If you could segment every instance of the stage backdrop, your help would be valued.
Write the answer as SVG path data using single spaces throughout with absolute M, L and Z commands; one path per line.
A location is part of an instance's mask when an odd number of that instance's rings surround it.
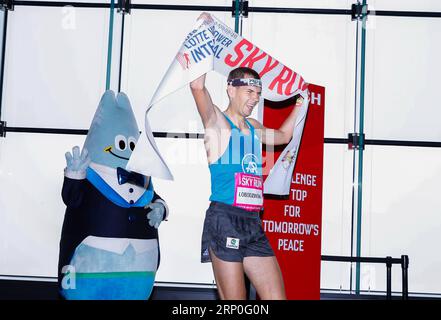
M 321 234 L 323 161 L 325 88 L 320 86 L 309 84 L 310 98 L 310 104 L 294 171 L 291 182 L 290 192 L 288 197 L 278 199 L 273 196 L 265 196 L 265 209 L 262 219 L 263 227 L 275 252 L 283 274 L 286 292 L 288 299 L 320 299 Z M 273 102 L 265 100 L 264 113 L 264 126 L 272 128 L 278 128 L 289 114 L 295 103 L 295 99 L 290 99 L 280 102 Z M 266 177 L 285 146 L 281 146 L 273 150 L 268 149 L 263 151 L 264 166 L 263 171 Z

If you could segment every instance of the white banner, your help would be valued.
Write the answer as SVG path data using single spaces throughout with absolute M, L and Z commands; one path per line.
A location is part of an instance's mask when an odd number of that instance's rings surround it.
M 198 20 L 193 29 L 188 34 L 148 105 L 145 116 L 145 134 L 142 134 L 126 168 L 148 176 L 171 180 L 173 177 L 167 165 L 161 156 L 153 138 L 148 120 L 148 112 L 155 104 L 170 94 L 187 85 L 200 76 L 212 70 L 227 76 L 231 70 L 240 67 L 249 67 L 258 72 L 262 80 L 262 97 L 268 100 L 277 101 L 282 101 L 299 94 L 303 97 L 302 110 L 296 120 L 293 138 L 282 154 L 281 158 L 289 152 L 295 155 L 291 158 L 288 166 L 279 158 L 265 183 L 265 193 L 280 194 L 289 194 L 289 183 L 283 181 L 290 181 L 293 170 L 306 116 L 309 101 L 307 84 L 301 76 L 269 55 L 246 39 L 240 36 L 213 15 L 211 20 Z

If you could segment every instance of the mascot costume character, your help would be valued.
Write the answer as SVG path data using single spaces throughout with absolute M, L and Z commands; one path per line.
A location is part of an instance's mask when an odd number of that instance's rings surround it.
M 110 89 L 103 94 L 93 119 L 82 150 L 77 145 L 66 155 L 67 167 L 65 168 L 62 198 L 67 207 L 61 234 L 58 273 L 59 292 L 63 299 L 148 299 L 152 291 L 155 277 L 159 264 L 159 253 L 158 230 L 159 224 L 168 217 L 168 208 L 164 201 L 154 192 L 151 178 L 125 169 L 140 134 L 128 97 L 123 92 L 116 95 Z

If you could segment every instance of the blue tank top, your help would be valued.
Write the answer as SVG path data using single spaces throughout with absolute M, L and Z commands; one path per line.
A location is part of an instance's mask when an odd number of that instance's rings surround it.
M 245 120 L 251 132 L 247 135 L 241 132 L 239 128 L 235 126 L 231 120 L 224 114 L 231 127 L 231 133 L 228 145 L 225 151 L 222 155 L 216 162 L 209 164 L 209 168 L 211 176 L 211 196 L 208 200 L 222 202 L 231 205 L 234 203 L 235 189 L 235 173 L 244 173 L 262 177 L 262 167 L 261 144 L 260 140 L 255 134 L 254 128 L 245 118 Z

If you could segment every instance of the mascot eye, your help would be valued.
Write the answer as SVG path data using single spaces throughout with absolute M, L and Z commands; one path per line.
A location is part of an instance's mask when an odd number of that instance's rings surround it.
M 129 147 L 131 150 L 132 151 L 133 151 L 136 145 L 137 140 L 133 137 L 129 137 L 128 139 Z
M 122 135 L 117 135 L 115 138 L 115 145 L 116 149 L 121 150 L 119 151 L 123 151 L 125 150 L 127 146 L 127 142 L 126 138 Z

